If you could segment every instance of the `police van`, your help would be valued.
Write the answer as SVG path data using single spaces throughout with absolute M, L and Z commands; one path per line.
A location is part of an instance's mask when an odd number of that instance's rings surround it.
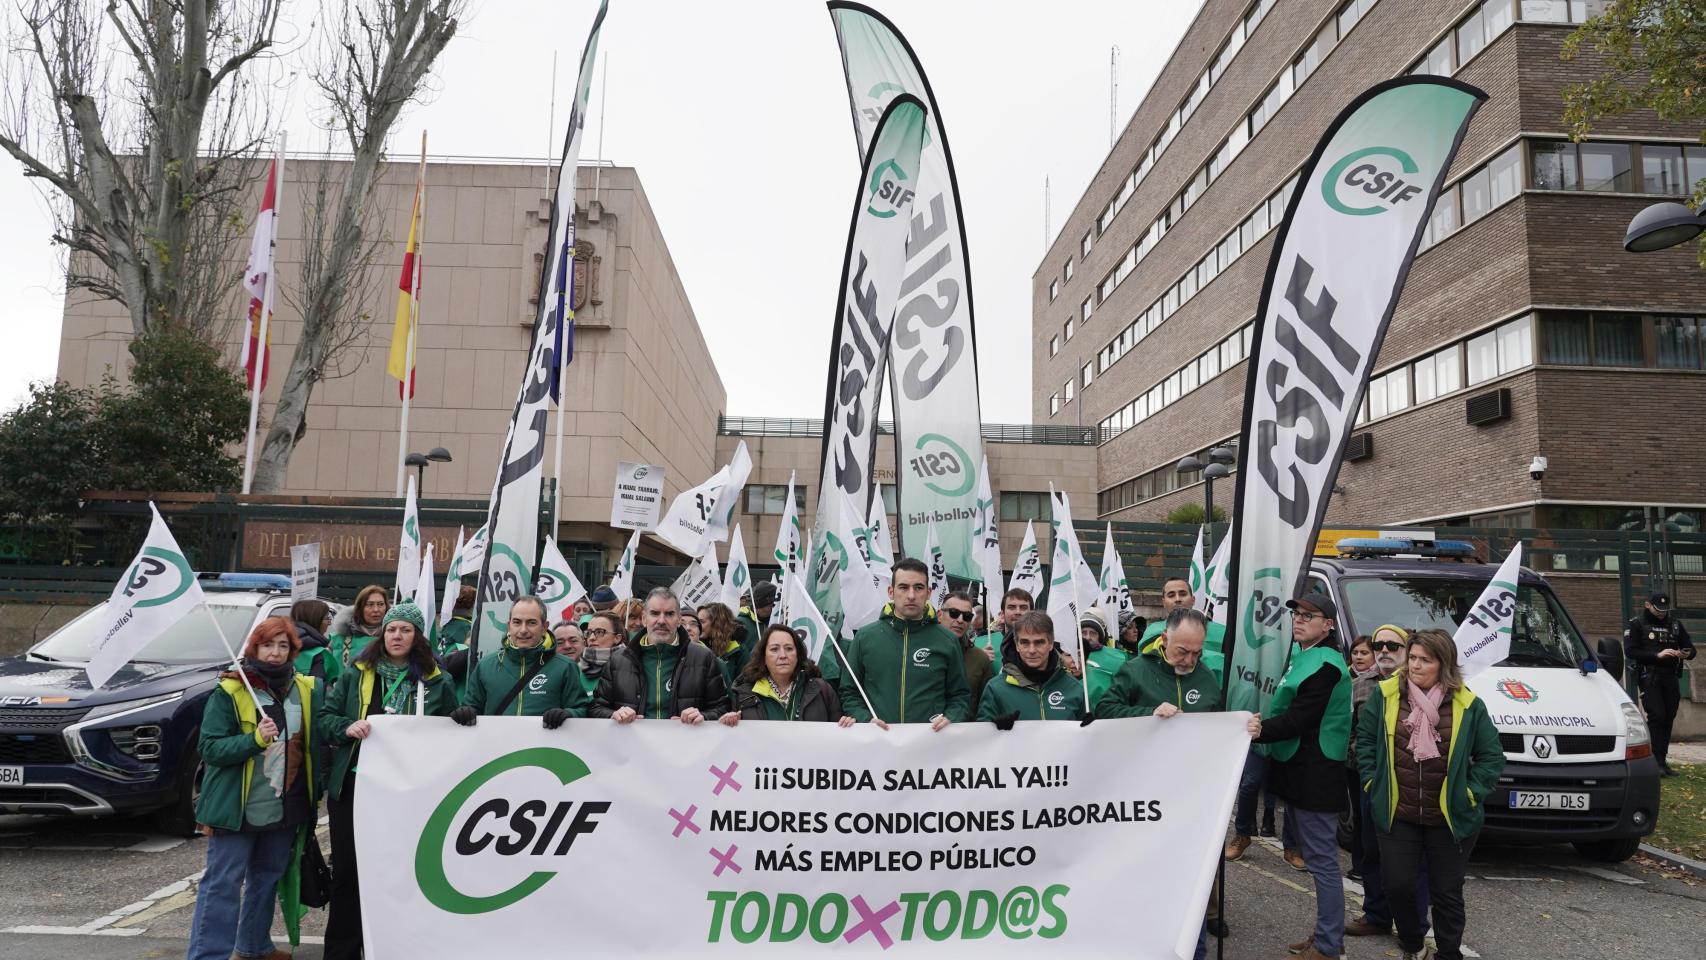
M 1483 700 L 1498 731 L 1507 762 L 1496 791 L 1485 800 L 1485 840 L 1571 843 L 1585 857 L 1610 863 L 1628 859 L 1656 825 L 1660 797 L 1659 772 L 1643 715 L 1622 686 L 1623 654 L 1619 638 L 1610 638 L 1591 649 L 1553 590 L 1541 576 L 1526 567 L 1521 570 L 1510 656 L 1469 680 L 1468 686 Z M 1497 569 L 1478 560 L 1473 544 L 1408 536 L 1340 540 L 1337 559 L 1316 557 L 1303 590 L 1326 592 L 1337 604 L 1342 642 L 1391 623 L 1409 630 L 1435 628 L 1454 633 Z

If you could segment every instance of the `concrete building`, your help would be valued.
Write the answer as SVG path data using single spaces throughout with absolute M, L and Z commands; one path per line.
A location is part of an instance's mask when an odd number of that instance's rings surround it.
M 1198 476 L 1174 473 L 1179 458 L 1237 438 L 1251 330 L 1279 219 L 1300 167 L 1329 122 L 1356 93 L 1381 80 L 1408 73 L 1450 74 L 1490 94 L 1469 128 L 1392 321 L 1327 522 L 1458 524 L 1616 529 L 1652 508 L 1684 530 L 1700 529 L 1706 450 L 1694 437 L 1706 422 L 1701 320 L 1706 299 L 1692 247 L 1638 256 L 1623 253 L 1620 242 L 1630 217 L 1654 200 L 1684 197 L 1706 172 L 1698 128 L 1641 111 L 1597 123 L 1585 143 L 1568 142 L 1561 95 L 1601 66 L 1591 49 L 1571 63 L 1559 60 L 1564 40 L 1601 3 L 1567 0 L 1207 0 L 1042 260 L 1033 280 L 1034 421 L 1096 426 L 1098 517 L 1155 521 L 1175 507 L 1203 499 Z M 1528 475 L 1535 456 L 1549 460 L 1543 479 Z

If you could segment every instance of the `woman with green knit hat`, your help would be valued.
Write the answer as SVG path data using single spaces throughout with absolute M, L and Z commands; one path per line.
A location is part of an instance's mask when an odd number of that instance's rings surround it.
M 377 714 L 449 716 L 456 706 L 452 682 L 434 660 L 421 609 L 412 602 L 403 601 L 390 608 L 383 618 L 381 635 L 366 646 L 342 675 L 328 703 L 324 721 L 325 739 L 336 748 L 327 791 L 330 820 L 332 884 L 324 955 L 327 960 L 356 960 L 363 951 L 358 878 L 353 831 L 354 796 L 361 743 L 373 733 L 367 718 Z

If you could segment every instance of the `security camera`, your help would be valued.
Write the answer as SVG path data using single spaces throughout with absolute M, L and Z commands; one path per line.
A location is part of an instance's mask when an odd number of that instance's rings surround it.
M 1546 457 L 1542 456 L 1537 456 L 1533 458 L 1529 467 L 1529 475 L 1531 479 L 1538 482 L 1542 480 L 1547 469 L 1548 461 Z

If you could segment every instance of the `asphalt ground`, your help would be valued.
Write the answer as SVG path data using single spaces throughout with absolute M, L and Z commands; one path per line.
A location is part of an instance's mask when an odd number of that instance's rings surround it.
M 193 909 L 194 889 L 206 853 L 202 840 L 164 837 L 140 821 L 86 821 L 0 816 L 0 960 L 122 960 L 184 956 Z M 1482 844 L 1474 855 L 1466 888 L 1469 915 L 1466 944 L 1476 957 L 1578 960 L 1628 955 L 1648 960 L 1698 960 L 1706 955 L 1706 881 L 1644 857 L 1610 867 L 1583 860 L 1568 846 L 1520 847 Z M 1313 885 L 1309 876 L 1286 865 L 1274 840 L 1254 842 L 1243 860 L 1227 865 L 1227 920 L 1232 930 L 1224 952 L 1228 960 L 1283 960 L 1286 944 L 1304 937 L 1313 926 Z M 1346 955 L 1353 958 L 1399 957 L 1397 942 L 1389 937 L 1349 938 Z M 304 943 L 296 955 L 309 960 L 320 958 L 324 911 L 314 911 L 304 920 Z M 564 888 L 564 917 L 586 917 L 584 886 Z M 1145 884 L 1167 882 L 1164 872 L 1145 870 L 1133 886 L 1132 895 L 1140 898 Z M 1349 917 L 1360 913 L 1360 886 L 1345 884 Z M 284 945 L 283 928 L 275 926 L 275 938 Z

